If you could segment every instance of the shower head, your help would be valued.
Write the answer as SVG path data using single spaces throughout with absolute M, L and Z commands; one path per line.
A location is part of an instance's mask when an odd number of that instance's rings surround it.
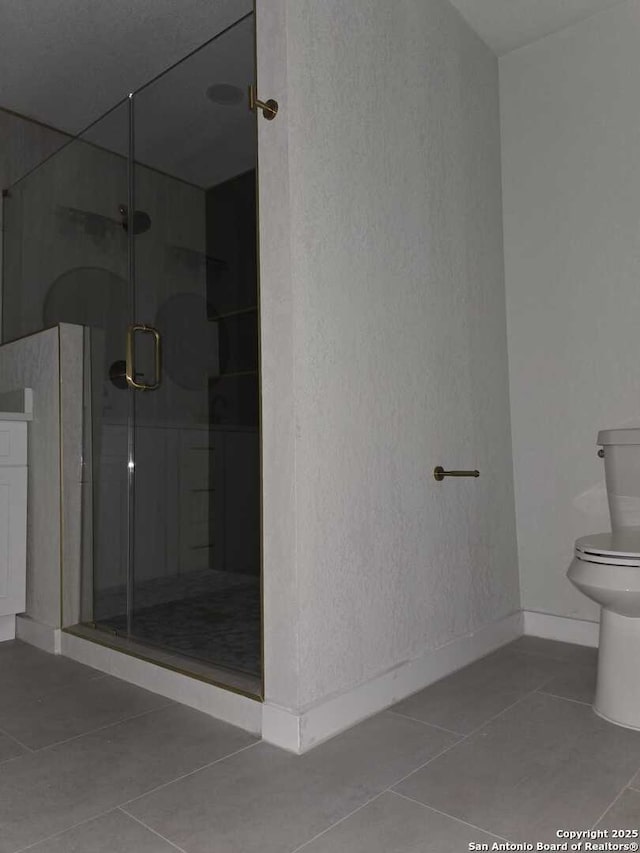
M 133 234 L 137 236 L 149 230 L 151 226 L 151 217 L 145 211 L 135 210 L 133 216 Z M 129 224 L 129 220 L 128 209 L 126 205 L 120 205 L 119 210 L 122 217 L 122 227 L 125 232 L 128 232 Z

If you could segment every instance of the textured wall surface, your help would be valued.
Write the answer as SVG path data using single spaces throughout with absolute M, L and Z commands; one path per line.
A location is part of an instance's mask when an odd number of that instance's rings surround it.
M 503 275 L 497 61 L 445 0 L 387 2 L 383 0 L 298 0 L 286 4 L 286 77 L 275 97 L 287 96 L 278 133 L 261 128 L 261 193 L 273 189 L 277 158 L 282 181 L 288 182 L 289 226 L 262 225 L 262 258 L 266 521 L 269 517 L 270 487 L 277 483 L 283 500 L 277 536 L 265 525 L 265 564 L 267 631 L 267 696 L 275 702 L 303 707 L 356 685 L 519 608 L 513 499 Z M 293 412 L 295 433 L 286 471 L 275 474 L 269 455 L 280 411 L 286 439 Z M 436 465 L 482 469 L 481 479 L 435 483 L 431 472 Z M 291 678 L 271 691 L 277 661 L 270 635 L 277 632 Z M 286 563 L 277 569 L 281 593 L 298 604 L 284 615 L 277 607 L 277 583 L 271 575 L 277 544 Z M 274 352 L 293 350 L 287 375 L 271 381 L 266 368 L 278 365 Z M 280 237 L 281 277 L 264 236 Z M 286 630 L 269 615 L 291 621 L 288 650 L 284 646 Z M 298 670 L 297 696 L 290 687 Z
M 60 412 L 62 489 L 60 503 L 62 514 L 62 546 L 61 581 L 62 599 L 61 626 L 76 625 L 81 619 L 81 596 L 84 591 L 82 583 L 83 555 L 83 535 L 91 524 L 91 518 L 83 518 L 83 489 L 88 490 L 83 455 L 83 406 L 84 330 L 82 326 L 63 323 L 59 325 Z
M 637 422 L 640 414 L 640 340 L 638 336 L 640 259 L 640 67 L 638 63 L 640 16 L 637 2 L 628 2 L 501 59 L 502 131 L 506 270 L 513 435 L 519 555 L 524 608 L 582 618 L 597 618 L 597 607 L 571 586 L 564 576 L 578 535 L 610 529 L 602 463 L 596 456 L 597 430 Z
M 257 50 L 257 72 L 259 91 L 279 100 L 278 121 L 259 121 L 259 191 L 261 371 L 262 423 L 263 539 L 264 684 L 266 700 L 294 710 L 298 705 L 299 669 L 298 639 L 299 617 L 296 547 L 295 464 L 296 422 L 294 392 L 294 303 L 291 265 L 290 194 L 288 147 L 286 0 L 256 0 Z

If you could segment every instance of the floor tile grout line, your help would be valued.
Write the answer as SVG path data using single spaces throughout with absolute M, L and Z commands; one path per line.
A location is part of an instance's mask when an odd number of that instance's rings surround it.
M 541 693 L 540 689 L 538 687 L 524 694 L 511 704 L 479 726 L 467 736 L 470 737 L 478 732 L 525 700 Z M 551 698 L 562 700 L 562 697 L 551 696 Z M 551 694 L 542 694 L 546 696 Z
M 426 804 L 407 795 L 394 791 L 387 791 L 383 793 L 389 793 L 393 796 L 401 798 L 420 806 L 425 809 L 435 812 L 456 822 L 464 825 L 477 831 L 490 835 L 499 840 L 510 843 L 509 839 L 497 834 L 493 831 L 468 822 L 463 819 Z
M 20 848 L 12 853 L 22 853 L 31 849 L 37 845 L 53 839 L 94 820 L 96 820 L 118 810 L 137 820 L 139 820 L 127 811 L 124 807 L 137 801 L 175 782 L 180 781 L 185 778 L 222 761 L 226 758 L 230 757 L 246 750 L 254 746 L 261 741 L 257 741 L 216 760 L 202 767 L 199 767 L 188 773 L 170 780 L 120 804 L 112 805 L 107 809 L 92 815 L 83 820 L 69 826 L 47 837 L 39 839 L 25 847 Z
M 0 761 L 0 767 L 3 771 L 6 765 L 12 764 L 14 762 L 18 762 L 23 759 L 27 759 L 26 758 L 33 753 L 30 751 L 25 753 L 19 754 L 6 759 Z
M 25 749 L 30 753 L 37 751 L 21 741 L 16 737 L 0 727 L 0 734 L 4 735 L 21 747 Z M 22 756 L 12 756 L 9 761 Z M 0 762 L 1 763 L 5 762 Z
M 569 697 L 559 695 L 543 689 L 539 689 L 535 691 L 543 695 L 550 696 L 553 698 L 558 699 L 587 707 L 592 707 L 592 703 L 586 702 L 579 700 L 573 699 Z
M 393 709 L 394 705 L 387 709 L 387 712 L 399 716 L 406 718 L 457 736 L 463 739 L 470 737 L 474 734 L 522 701 L 527 698 L 538 693 L 550 696 L 554 698 L 589 706 L 589 703 L 584 703 L 544 691 L 543 686 L 558 676 L 555 675 L 547 678 L 534 688 L 518 697 L 515 701 L 482 723 L 470 732 L 466 734 L 417 718 Z M 551 658 L 546 658 L 546 660 L 556 663 L 561 662 Z M 539 655 L 528 654 L 529 657 L 543 657 Z M 423 689 L 429 689 L 430 685 Z
M 413 770 L 406 776 L 390 785 L 385 791 L 405 798 L 411 800 L 435 811 L 440 811 L 428 804 L 411 798 L 394 789 L 400 784 L 429 765 L 429 764 L 462 744 L 513 708 L 527 699 L 537 694 L 548 695 L 552 698 L 561 701 L 573 701 L 542 692 L 538 686 L 532 690 L 524 694 L 511 704 L 484 722 L 470 733 L 462 737 L 455 743 L 446 748 L 419 767 Z M 491 830 L 474 827 L 497 837 L 504 838 Z M 443 812 L 439 812 L 444 815 L 460 821 L 461 819 Z M 604 815 L 613 804 L 612 802 L 599 819 L 600 821 Z M 575 704 L 585 705 L 585 707 L 590 707 L 585 703 L 575 702 Z M 636 774 L 634 775 L 628 784 L 632 781 Z M 616 800 L 622 793 L 620 791 Z M 509 842 L 508 838 L 502 840 Z
M 427 767 L 430 764 L 467 740 L 471 735 L 462 736 L 458 741 L 457 741 L 444 748 L 434 755 L 421 765 L 411 771 L 401 778 L 391 783 L 384 791 L 396 792 L 393 789 L 398 785 L 407 780 L 411 776 Z
M 316 834 L 312 837 L 293 849 L 288 853 L 297 853 L 319 838 L 323 836 L 371 804 L 388 792 L 384 790 L 375 795 L 340 819 Z
M 406 776 L 390 785 L 386 790 L 391 793 L 406 797 L 407 796 L 394 789 L 408 779 L 413 775 L 426 768 L 429 764 L 462 744 L 478 733 L 484 728 L 525 700 L 537 694 L 540 695 L 539 688 L 535 688 L 522 696 L 517 700 L 483 723 L 467 735 L 463 736 L 459 741 L 446 748 L 419 767 L 413 770 Z M 571 700 L 565 700 L 560 697 L 553 696 L 549 697 L 560 701 L 573 701 Z M 489 829 L 484 829 L 484 831 L 494 835 L 497 834 Z M 427 803 L 422 803 L 425 807 L 434 808 Z M 613 803 L 612 802 L 602 816 L 604 816 Z M 578 705 L 584 703 L 574 703 Z M 631 782 L 636 774 L 633 775 Z M 453 817 L 451 814 L 446 816 Z M 545 696 L 550 694 L 541 694 Z M 454 819 L 460 820 L 458 817 Z M 412 799 L 408 796 L 407 799 Z M 600 816 L 599 820 L 603 819 Z
M 114 806 L 108 809 L 90 816 L 84 820 L 79 821 L 48 836 L 41 838 L 26 846 L 11 852 L 13 853 L 24 853 L 43 843 L 53 840 L 71 831 L 91 822 L 99 819 L 118 810 L 120 807 Z
M 422 770 L 432 762 L 468 740 L 484 728 L 527 698 L 537 693 L 537 688 L 527 693 L 489 719 L 484 722 L 471 732 L 463 736 L 456 742 L 447 747 L 423 764 L 413 770 L 405 776 L 391 784 L 386 790 L 397 793 L 394 789 L 395 787 L 408 779 L 409 777 Z
M 439 751 L 423 764 L 412 770 L 405 776 L 395 781 L 366 802 L 359 806 L 350 813 L 311 838 L 307 840 L 300 846 L 295 848 L 291 853 L 297 853 L 317 838 L 322 836 L 351 816 L 359 811 L 386 793 L 399 796 L 405 796 L 392 789 L 418 771 L 423 769 L 429 764 L 464 742 L 483 726 L 505 711 L 512 707 L 527 696 L 531 695 L 537 691 L 533 690 L 517 700 L 498 714 L 467 735 L 456 732 L 437 726 L 433 726 L 429 723 L 406 716 L 394 711 L 390 711 L 393 715 L 420 723 L 426 727 L 431 727 L 458 738 L 455 742 Z M 423 807 L 438 811 L 427 804 L 421 803 Z M 497 837 L 502 838 L 489 830 L 481 830 Z M 412 798 L 404 797 L 409 800 Z M 453 819 L 460 820 L 458 817 Z
M 47 745 L 31 751 L 36 753 L 44 752 L 59 746 L 65 745 L 79 739 L 117 726 L 163 710 L 170 706 L 171 702 L 147 710 L 98 727 L 79 734 Z
M 126 809 L 119 807 L 117 810 L 131 819 L 167 843 L 172 847 L 181 853 L 186 853 L 186 851 L 154 829 L 146 824 L 145 822 L 126 811 Z
M 88 684 L 103 680 L 105 678 L 109 677 L 108 674 L 99 672 L 96 678 L 92 676 L 77 680 L 65 681 L 52 685 L 43 692 L 35 692 L 29 695 L 19 696 L 15 700 L 17 706 L 30 705 L 34 702 L 50 700 L 51 696 L 57 693 L 63 693 L 74 687 L 79 688 L 83 688 Z M 121 682 L 123 680 L 111 675 L 114 680 Z M 10 673 L 10 677 L 16 675 L 16 673 Z M 4 677 L 1 672 L 0 677 Z
M 394 783 L 386 789 L 387 792 L 413 800 L 409 797 L 395 790 L 395 788 L 411 776 L 423 769 L 433 761 L 465 742 L 484 728 L 523 701 L 536 694 L 550 697 L 559 701 L 564 701 L 590 708 L 589 704 L 548 693 L 538 687 L 522 696 L 517 700 L 489 719 L 467 735 L 463 736 L 460 740 L 438 754 L 400 780 Z M 595 822 L 592 828 L 596 826 L 604 816 L 608 812 L 627 789 L 635 790 L 631 784 L 639 771 L 636 771 L 628 782 Z M 414 801 L 435 811 L 440 811 L 427 803 L 416 800 Z M 460 819 L 441 811 L 442 814 L 460 821 Z M 481 831 L 496 835 L 492 830 L 484 829 Z M 508 839 L 502 839 L 508 842 Z
M 397 711 L 388 708 L 386 712 L 421 724 L 425 726 L 430 727 L 443 732 L 449 734 L 459 737 L 465 737 L 464 733 L 450 729 L 444 727 L 430 722 L 425 721 L 405 713 Z
M 447 818 L 480 832 L 490 835 L 495 838 L 508 843 L 509 840 L 490 830 L 472 824 L 458 817 L 454 816 L 393 790 L 388 787 L 371 798 L 334 823 L 290 851 L 290 853 L 298 853 L 306 847 L 367 807 L 386 794 L 406 800 L 415 804 L 426 810 L 435 812 Z
M 639 771 L 637 769 L 628 781 L 622 788 L 601 814 L 591 827 L 592 829 L 596 827 L 598 823 L 602 820 L 607 813 L 616 803 L 623 795 L 628 789 L 635 790 L 630 786 Z
M 544 690 L 545 686 L 550 685 L 559 677 L 559 673 L 557 671 L 556 673 L 547 677 L 536 687 L 534 692 L 545 692 Z M 558 661 L 554 661 L 554 663 L 559 663 Z M 562 696 L 557 698 L 563 698 Z M 552 693 L 548 695 L 553 695 Z
M 44 843 L 51 841 L 85 825 L 119 811 L 123 814 L 140 824 L 150 831 L 164 840 L 181 853 L 187 853 L 180 848 L 135 817 L 119 807 L 115 806 L 96 814 L 45 837 L 37 840 L 27 846 L 14 851 L 12 853 L 24 853 Z
M 153 789 L 118 806 L 121 811 L 129 816 L 134 817 L 127 809 L 126 806 L 155 793 L 160 790 L 172 784 L 183 780 L 197 773 L 249 749 L 261 742 L 259 740 L 254 743 L 240 749 L 209 764 L 191 771 L 183 776 L 169 781 Z M 322 836 L 365 807 L 376 800 L 384 794 L 389 793 L 399 796 L 403 796 L 392 790 L 392 787 L 408 777 L 404 777 L 394 782 L 343 817 L 309 839 L 305 841 L 300 845 L 292 850 L 291 853 L 296 853 L 308 845 L 317 838 Z M 395 716 L 407 719 L 411 719 L 413 721 L 440 731 L 458 738 L 455 742 L 437 753 L 433 756 L 424 764 L 412 771 L 408 775 L 421 769 L 432 761 L 444 754 L 475 733 L 476 730 L 465 736 L 460 733 L 421 721 L 396 712 L 390 712 Z M 502 838 L 487 830 L 481 830 L 497 837 Z M 425 804 L 420 804 L 425 808 L 433 808 Z M 144 826 L 148 826 L 141 821 Z M 158 833 L 161 838 L 165 838 Z M 457 817 L 452 819 L 459 820 Z M 513 704 L 517 704 L 518 700 Z M 459 822 L 465 823 L 463 820 Z M 524 696 L 519 698 L 525 698 Z
M 19 759 L 26 757 L 29 753 L 24 753 L 16 755 L 0 760 L 0 768 L 4 769 L 4 764 L 9 764 Z
M 185 779 L 248 750 L 256 746 L 263 741 L 258 740 L 204 765 L 198 767 L 180 776 L 176 777 L 148 790 L 143 793 L 118 804 L 117 807 L 125 811 L 124 807 L 132 804 L 139 800 L 156 793 L 172 784 L 183 781 Z
M 400 796 L 404 796 L 408 799 L 413 799 L 393 789 L 414 774 L 425 768 L 430 763 L 464 742 L 480 731 L 486 726 L 526 699 L 536 694 L 548 696 L 559 701 L 564 701 L 580 705 L 584 707 L 591 707 L 589 703 L 586 703 L 549 693 L 539 687 L 525 694 L 494 716 L 486 721 L 467 735 L 463 736 L 459 741 L 441 752 L 402 779 L 396 782 L 386 790 L 391 793 Z M 617 795 L 595 822 L 592 828 L 596 826 L 604 816 L 608 812 L 627 789 L 632 788 L 631 783 L 639 771 L 636 771 L 628 782 Z M 427 803 L 422 803 L 416 800 L 419 803 L 428 808 L 434 808 Z M 489 828 L 482 831 L 495 835 Z M 442 813 L 449 817 L 454 817 L 443 812 Z M 459 820 L 459 818 L 453 818 Z
M 394 782 L 348 814 L 296 848 L 294 852 L 303 849 L 318 837 L 323 835 L 386 793 L 409 800 L 425 808 L 441 814 L 457 822 L 490 834 L 497 838 L 502 838 L 490 830 L 477 827 L 459 818 L 437 809 L 427 803 L 423 803 L 397 791 L 393 790 L 393 786 L 400 784 L 404 780 L 476 734 L 491 723 L 528 698 L 537 693 L 549 696 L 560 701 L 576 702 L 581 705 L 588 704 L 549 693 L 541 689 L 549 680 L 545 680 L 542 685 L 524 694 L 496 714 L 485 721 L 466 735 L 426 721 L 420 720 L 399 712 L 387 709 L 393 716 L 408 719 L 434 729 L 451 735 L 457 738 L 455 742 L 442 750 L 420 766 L 398 781 Z M 226 760 L 257 745 L 260 741 L 256 741 L 178 777 L 170 780 L 135 797 L 118 806 L 113 806 L 101 814 L 86 819 L 73 826 L 77 827 L 117 810 L 134 820 L 178 850 L 183 850 L 127 811 L 125 807 L 155 792 Z M 145 716 L 161 710 L 175 703 L 168 702 L 160 706 L 106 725 L 42 748 L 36 752 L 67 743 L 93 733 L 116 726 L 129 720 Z M 30 752 L 34 751 L 7 733 L 10 738 Z M 28 850 L 48 839 L 42 839 L 20 850 Z M 75 827 L 67 827 L 49 838 L 64 834 Z M 615 799 L 608 807 L 603 814 L 613 805 L 624 792 L 624 787 Z M 110 675 L 99 673 L 93 681 Z

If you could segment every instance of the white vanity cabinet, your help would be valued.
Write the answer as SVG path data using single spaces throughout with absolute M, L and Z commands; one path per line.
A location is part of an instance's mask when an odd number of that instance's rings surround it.
M 26 605 L 26 536 L 27 512 L 27 420 L 4 420 L 7 415 L 0 412 L 0 642 L 15 638 L 15 615 L 24 612 Z M 11 413 L 15 419 L 18 413 Z

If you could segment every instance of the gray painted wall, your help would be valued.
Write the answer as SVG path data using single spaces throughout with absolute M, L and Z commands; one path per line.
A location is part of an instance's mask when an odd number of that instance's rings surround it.
M 565 577 L 577 537 L 610 529 L 603 465 L 596 455 L 597 430 L 640 422 L 640 347 L 638 340 L 640 249 L 640 177 L 638 140 L 640 136 L 640 19 L 637 2 L 624 2 L 576 26 L 513 53 L 501 60 L 502 126 L 506 272 L 517 522 L 523 605 L 526 609 L 596 621 L 599 608 L 574 588 Z

